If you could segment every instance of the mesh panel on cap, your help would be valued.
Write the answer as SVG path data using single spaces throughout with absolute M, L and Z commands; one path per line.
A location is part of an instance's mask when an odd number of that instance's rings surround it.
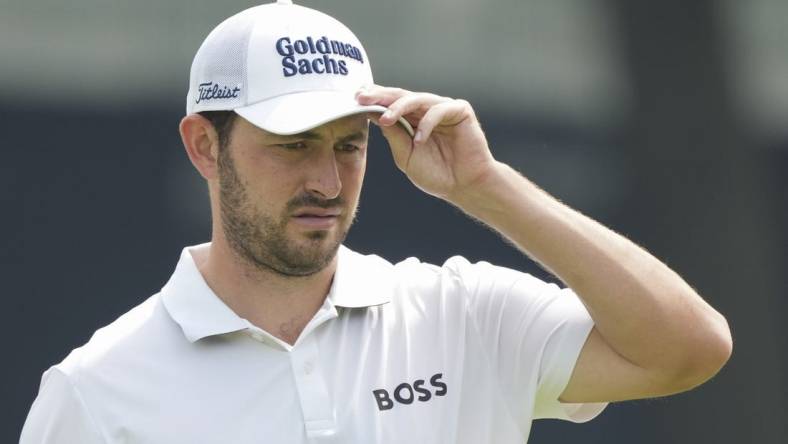
M 187 98 L 187 114 L 213 110 L 229 110 L 246 104 L 247 79 L 246 74 L 246 59 L 248 43 L 254 22 L 251 11 L 247 10 L 224 21 L 211 32 L 200 47 L 193 61 L 190 78 L 190 88 Z M 217 97 L 232 94 L 238 97 Z M 202 95 L 200 87 L 202 83 Z

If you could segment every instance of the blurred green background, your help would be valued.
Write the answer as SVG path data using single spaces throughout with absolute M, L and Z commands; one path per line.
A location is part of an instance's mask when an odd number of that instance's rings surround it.
M 788 443 L 788 343 L 786 339 L 788 240 L 788 8 L 786 0 L 650 1 L 635 0 L 373 1 L 301 1 L 336 17 L 353 29 L 367 48 L 378 83 L 469 99 L 477 110 L 496 157 L 511 164 L 560 199 L 632 238 L 671 265 L 730 320 L 735 342 L 733 359 L 716 378 L 694 391 L 670 398 L 614 404 L 598 419 L 583 425 L 536 421 L 530 443 Z M 205 35 L 222 19 L 256 3 L 244 1 L 126 0 L 0 1 L 0 133 L 6 156 L 0 164 L 4 236 L 0 257 L 3 282 L 3 342 L 7 360 L 3 367 L 0 442 L 15 442 L 44 370 L 88 339 L 91 333 L 158 290 L 172 271 L 182 246 L 207 240 L 209 233 L 207 192 L 183 152 L 176 128 L 184 112 L 190 61 Z M 374 136 L 359 219 L 347 242 L 352 248 L 397 260 L 413 255 L 438 263 L 454 254 L 488 260 L 551 278 L 492 234 L 439 201 L 422 195 L 394 168 L 381 137 Z

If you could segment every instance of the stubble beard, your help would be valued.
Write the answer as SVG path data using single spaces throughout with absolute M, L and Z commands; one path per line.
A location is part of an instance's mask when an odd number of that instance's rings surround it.
M 303 239 L 294 240 L 289 238 L 286 231 L 292 212 L 299 207 L 308 206 L 325 208 L 343 206 L 342 198 L 326 200 L 307 194 L 295 198 L 288 202 L 278 219 L 257 209 L 251 201 L 229 153 L 228 147 L 220 149 L 218 158 L 220 211 L 223 231 L 228 244 L 237 257 L 247 264 L 261 271 L 272 271 L 280 275 L 290 277 L 303 277 L 312 275 L 322 270 L 331 262 L 345 238 L 355 215 L 350 215 L 350 223 L 342 221 L 338 234 L 334 240 L 326 240 L 331 234 L 325 231 L 315 231 L 307 233 Z

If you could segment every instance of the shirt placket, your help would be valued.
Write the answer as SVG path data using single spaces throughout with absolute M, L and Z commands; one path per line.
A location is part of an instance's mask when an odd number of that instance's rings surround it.
M 319 357 L 319 350 L 315 335 L 311 334 L 303 338 L 290 352 L 291 364 L 301 406 L 307 437 L 311 440 L 316 440 L 322 437 L 330 437 L 336 433 L 336 420 L 335 413 L 324 378 Z

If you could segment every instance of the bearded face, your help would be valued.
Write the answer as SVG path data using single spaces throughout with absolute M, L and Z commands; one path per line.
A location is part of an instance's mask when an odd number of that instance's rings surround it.
M 241 259 L 257 268 L 288 276 L 309 276 L 322 270 L 331 262 L 354 220 L 365 162 L 366 134 L 365 130 L 363 152 L 354 144 L 349 148 L 345 142 L 338 148 L 330 136 L 342 132 L 320 127 L 313 133 L 324 137 L 319 145 L 315 139 L 308 142 L 293 142 L 288 139 L 284 143 L 276 136 L 265 133 L 270 139 L 254 145 L 263 158 L 249 156 L 269 171 L 261 171 L 257 168 L 239 168 L 240 161 L 233 156 L 233 146 L 226 146 L 220 149 L 218 159 L 219 181 L 219 204 L 223 231 L 230 247 Z M 331 168 L 335 171 L 338 188 L 331 192 L 316 191 L 321 185 L 310 186 L 310 175 L 330 174 L 322 172 Z M 242 126 L 234 131 L 232 145 L 238 146 L 243 142 Z M 241 153 L 240 159 L 247 160 Z M 259 174 L 247 174 L 253 171 Z

